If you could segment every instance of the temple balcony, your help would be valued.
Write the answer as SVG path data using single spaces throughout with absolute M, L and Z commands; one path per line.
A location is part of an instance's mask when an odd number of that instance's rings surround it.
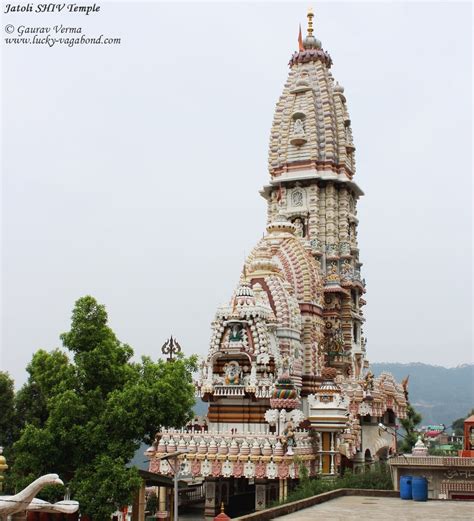
M 202 398 L 206 395 L 210 395 L 218 397 L 250 397 L 251 394 L 257 398 L 271 398 L 273 388 L 273 384 L 259 385 L 255 386 L 247 385 L 236 385 L 214 384 L 211 386 L 207 386 L 197 383 L 196 386 L 196 396 Z
M 234 397 L 245 396 L 245 385 L 214 385 L 213 392 L 213 396 L 225 396 Z

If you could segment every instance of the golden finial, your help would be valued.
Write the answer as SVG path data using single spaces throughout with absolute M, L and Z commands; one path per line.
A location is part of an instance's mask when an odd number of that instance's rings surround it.
M 314 15 L 311 6 L 308 10 L 307 14 L 308 22 L 308 27 L 307 32 L 308 36 L 312 36 L 313 34 L 313 19 Z
M 244 282 L 247 282 L 247 272 L 246 265 L 244 262 L 243 271 L 243 276 Z
M 221 505 L 221 513 L 224 513 L 224 503 L 222 500 Z

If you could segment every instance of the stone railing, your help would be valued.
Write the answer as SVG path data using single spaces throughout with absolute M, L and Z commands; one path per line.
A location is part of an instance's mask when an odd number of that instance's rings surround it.
M 283 446 L 278 435 L 272 434 L 217 433 L 213 432 L 181 431 L 171 432 L 167 429 L 162 434 L 157 446 L 151 447 L 144 454 L 150 458 L 149 471 L 164 475 L 171 475 L 171 467 L 167 460 L 172 453 L 176 453 L 185 475 L 189 473 L 194 477 L 219 477 L 285 479 L 289 477 L 293 479 L 299 476 L 300 465 L 304 465 L 311 476 L 318 472 L 318 456 L 314 451 L 307 431 L 297 431 L 294 435 L 294 445 L 290 447 Z
M 189 456 L 196 454 L 205 455 L 240 456 L 282 456 L 287 455 L 279 438 L 276 434 L 227 432 L 223 433 L 201 431 L 193 428 L 189 430 L 181 429 L 162 429 L 159 444 L 146 450 L 146 455 L 150 457 L 157 455 L 179 451 L 184 452 Z M 304 430 L 296 430 L 294 434 L 295 445 L 288 455 L 309 455 L 314 453 L 308 431 Z
M 455 467 L 474 467 L 474 458 L 449 457 L 437 456 L 419 456 L 403 455 L 390 458 L 389 462 L 391 465 L 404 466 L 424 466 Z

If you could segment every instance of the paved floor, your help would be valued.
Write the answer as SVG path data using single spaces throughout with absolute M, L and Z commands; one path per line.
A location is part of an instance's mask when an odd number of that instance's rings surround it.
M 430 521 L 457 520 L 470 521 L 474 520 L 474 501 L 437 501 L 417 502 L 395 498 L 385 498 L 350 496 L 346 496 L 328 501 L 285 516 L 278 517 L 278 521 L 350 521 L 354 520 L 361 521 L 412 521 L 425 520 Z

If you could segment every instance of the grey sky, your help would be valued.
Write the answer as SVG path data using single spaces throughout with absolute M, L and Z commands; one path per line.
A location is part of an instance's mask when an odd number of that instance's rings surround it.
M 89 293 L 106 305 L 113 330 L 139 354 L 157 356 L 165 339 L 173 332 L 187 353 L 206 353 L 215 308 L 229 299 L 240 274 L 243 260 L 265 229 L 265 203 L 257 192 L 267 181 L 267 149 L 274 108 L 288 73 L 287 62 L 297 46 L 298 23 L 305 24 L 306 4 L 169 4 L 163 3 L 105 3 L 97 15 L 4 15 L 2 23 L 2 38 L 5 24 L 82 26 L 85 34 L 122 37 L 122 45 L 65 47 L 3 46 L 3 210 L 2 365 L 20 384 L 27 378 L 24 369 L 35 349 L 60 346 L 59 334 L 67 330 L 74 300 Z M 450 366 L 472 361 L 471 298 L 471 66 L 471 5 L 450 3 L 330 3 L 314 3 L 316 34 L 333 58 L 333 75 L 345 88 L 356 144 L 357 181 L 366 194 L 359 203 L 361 261 L 367 284 L 366 330 L 370 361 L 419 361 Z

